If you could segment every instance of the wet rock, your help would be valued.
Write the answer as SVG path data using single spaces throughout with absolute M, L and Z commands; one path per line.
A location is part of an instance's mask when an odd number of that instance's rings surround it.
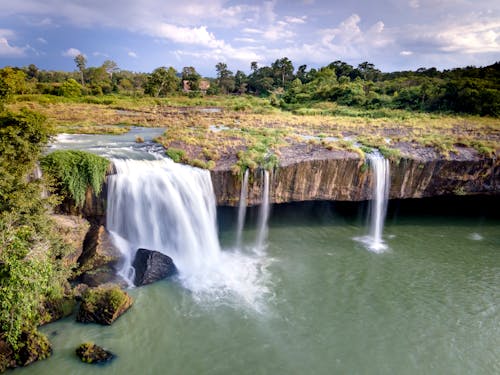
M 119 317 L 130 308 L 133 302 L 131 297 L 117 285 L 113 284 L 108 284 L 93 288 L 89 288 L 83 293 L 82 300 L 76 319 L 78 322 L 87 323 L 96 323 L 104 325 L 110 325 Z
M 92 343 L 83 343 L 75 350 L 76 354 L 83 362 L 91 364 L 105 362 L 111 360 L 114 356 L 112 353 L 106 350 L 99 346 Z
M 104 266 L 83 273 L 78 279 L 78 281 L 90 287 L 97 287 L 101 285 L 111 283 L 120 285 L 122 287 L 127 287 L 127 282 L 120 277 L 116 272 L 114 268 L 109 266 Z
M 82 253 L 78 259 L 78 262 L 80 266 L 80 272 L 84 272 L 108 265 L 109 266 L 114 264 L 117 262 L 121 255 L 119 251 L 113 244 L 106 230 L 103 225 L 92 225 L 85 237 Z
M 172 276 L 177 273 L 177 268 L 170 257 L 157 251 L 145 249 L 138 249 L 132 266 L 135 268 L 135 277 L 134 284 L 137 286 L 143 286 L 163 279 Z

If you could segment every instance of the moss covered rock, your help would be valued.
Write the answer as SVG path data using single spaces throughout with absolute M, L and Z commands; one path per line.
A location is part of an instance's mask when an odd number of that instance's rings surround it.
M 119 286 L 113 284 L 109 284 L 94 288 L 90 288 L 85 291 L 82 297 L 82 300 L 76 320 L 83 323 L 96 323 L 104 325 L 110 325 L 120 316 L 129 309 L 132 304 L 133 300 L 125 291 L 121 290 Z
M 75 350 L 76 354 L 83 362 L 92 364 L 95 363 L 99 363 L 111 360 L 114 356 L 112 353 L 93 343 L 83 343 Z
M 26 331 L 22 332 L 19 342 L 23 343 L 14 349 L 0 334 L 0 373 L 7 369 L 26 366 L 31 364 L 36 361 L 44 359 L 48 357 L 52 354 L 52 348 L 49 341 L 46 336 L 35 330 L 31 331 Z

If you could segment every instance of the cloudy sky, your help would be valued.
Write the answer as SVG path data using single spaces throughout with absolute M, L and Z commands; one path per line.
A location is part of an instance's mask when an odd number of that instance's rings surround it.
M 202 74 L 212 77 L 215 73 L 215 64 L 220 61 L 226 62 L 231 70 L 249 72 L 251 60 L 267 65 L 277 59 L 285 56 L 291 59 L 296 67 L 304 63 L 311 67 L 319 67 L 339 59 L 355 65 L 365 61 L 371 62 L 384 72 L 434 66 L 440 69 L 469 65 L 484 66 L 500 60 L 500 0 L 272 0 L 268 1 L 244 0 L 0 0 L 0 66 L 24 66 L 33 63 L 44 69 L 75 70 L 73 57 L 80 52 L 87 57 L 89 66 L 97 66 L 107 59 L 115 60 L 121 69 L 148 72 L 160 66 L 172 66 L 179 70 L 186 66 L 193 66 Z

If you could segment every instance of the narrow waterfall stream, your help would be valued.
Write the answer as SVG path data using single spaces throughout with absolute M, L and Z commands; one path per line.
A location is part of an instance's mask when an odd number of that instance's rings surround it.
M 242 182 L 240 196 L 238 212 L 237 230 L 236 237 L 236 248 L 241 248 L 242 236 L 243 228 L 244 228 L 247 205 L 248 187 L 249 170 L 246 168 Z
M 388 198 L 390 179 L 389 161 L 381 155 L 375 154 L 369 156 L 370 165 L 375 178 L 373 189 L 373 196 L 371 209 L 369 243 L 368 245 L 369 249 L 375 252 L 382 252 L 387 249 L 387 246 L 382 238 L 385 218 L 387 209 Z
M 268 231 L 268 222 L 270 209 L 269 198 L 269 171 L 265 170 L 262 171 L 263 175 L 262 198 L 260 207 L 257 227 L 256 250 L 260 251 L 264 250 L 265 246 L 265 242 L 267 237 Z
M 364 243 L 369 250 L 376 253 L 380 253 L 387 250 L 387 246 L 383 239 L 383 231 L 388 202 L 388 198 L 390 183 L 390 175 L 389 160 L 378 153 L 368 154 L 368 160 L 373 176 L 372 199 L 370 204 L 369 227 L 369 235 L 356 239 Z
M 219 242 L 216 223 L 216 203 L 209 171 L 177 164 L 167 158 L 153 161 L 123 160 L 113 160 L 117 174 L 109 176 L 108 195 L 107 228 L 116 246 L 120 249 L 124 258 L 120 273 L 131 285 L 134 275 L 132 264 L 137 248 L 145 248 L 162 252 L 171 257 L 179 270 L 179 278 L 184 287 L 192 291 L 196 297 L 210 296 L 212 300 L 224 297 L 229 294 L 238 296 L 253 305 L 261 298 L 266 289 L 262 275 L 262 263 L 264 259 L 253 254 L 243 254 L 238 252 L 222 251 Z

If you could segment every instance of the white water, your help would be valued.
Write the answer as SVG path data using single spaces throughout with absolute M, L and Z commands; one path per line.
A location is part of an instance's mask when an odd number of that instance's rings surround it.
M 264 250 L 268 232 L 268 221 L 270 209 L 269 200 L 269 171 L 263 169 L 263 179 L 264 183 L 262 189 L 262 199 L 260 207 L 257 227 L 256 250 L 260 251 Z
M 387 208 L 388 197 L 390 181 L 389 168 L 389 161 L 380 155 L 368 155 L 368 157 L 374 177 L 373 196 L 371 208 L 370 227 L 370 231 L 368 239 L 368 248 L 375 252 L 382 252 L 388 248 L 382 237 L 384 224 Z
M 267 291 L 265 274 L 266 260 L 263 256 L 247 255 L 234 251 L 221 251 L 216 228 L 216 204 L 211 179 L 208 171 L 177 164 L 168 159 L 154 161 L 120 160 L 113 160 L 118 174 L 109 176 L 108 185 L 108 198 L 107 227 L 115 244 L 122 252 L 124 261 L 119 273 L 131 283 L 134 276 L 132 264 L 137 248 L 145 248 L 159 251 L 168 255 L 173 259 L 179 271 L 179 279 L 185 288 L 193 292 L 193 297 L 212 301 L 232 295 L 238 297 L 258 309 L 259 301 Z
M 242 233 L 243 231 L 245 220 L 247 206 L 248 186 L 249 171 L 250 170 L 246 169 L 242 182 L 240 196 L 238 214 L 237 228 L 236 239 L 236 247 L 241 248 Z

